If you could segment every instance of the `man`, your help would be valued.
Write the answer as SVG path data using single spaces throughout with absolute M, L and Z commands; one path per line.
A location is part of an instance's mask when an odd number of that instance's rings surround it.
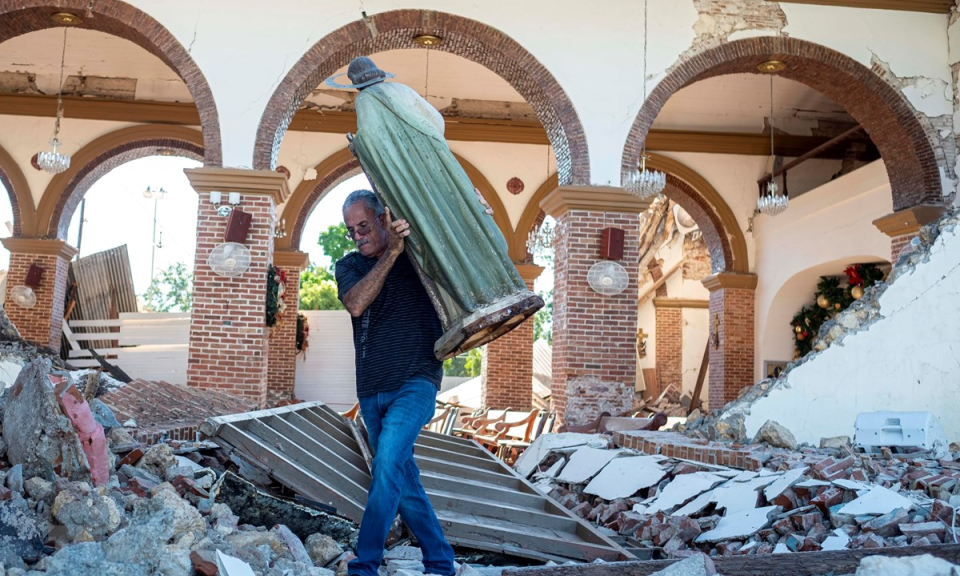
M 411 232 L 405 219 L 392 220 L 389 209 L 384 210 L 375 194 L 368 190 L 358 190 L 348 196 L 343 207 L 343 215 L 349 238 L 355 242 L 357 250 L 337 261 L 335 271 L 339 297 L 352 318 L 356 363 L 357 393 L 371 448 L 375 453 L 372 466 L 372 478 L 358 539 L 357 558 L 348 564 L 350 576 L 376 576 L 382 560 L 386 537 L 398 511 L 417 539 L 422 550 L 425 573 L 446 576 L 454 574 L 453 553 L 419 480 L 419 471 L 413 459 L 413 445 L 421 429 L 434 415 L 436 397 L 442 377 L 442 364 L 433 353 L 434 341 L 443 333 L 439 318 L 405 250 L 405 239 Z

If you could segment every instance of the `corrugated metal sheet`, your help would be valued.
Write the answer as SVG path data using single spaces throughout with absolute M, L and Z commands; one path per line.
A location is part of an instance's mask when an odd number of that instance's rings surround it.
M 132 276 L 127 246 L 122 245 L 117 247 L 81 258 L 71 263 L 69 269 L 69 281 L 77 286 L 76 303 L 70 316 L 71 320 L 96 320 L 117 318 L 119 313 L 138 313 L 138 306 Z M 111 340 L 87 342 L 84 347 L 111 347 Z M 105 332 L 109 329 L 98 329 Z

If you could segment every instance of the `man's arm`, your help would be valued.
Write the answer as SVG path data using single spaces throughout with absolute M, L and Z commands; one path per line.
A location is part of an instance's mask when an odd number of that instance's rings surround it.
M 343 296 L 342 301 L 346 310 L 354 317 L 360 317 L 377 297 L 389 272 L 404 249 L 404 238 L 410 234 L 409 225 L 406 220 L 402 219 L 392 222 L 389 207 L 385 211 L 384 224 L 387 228 L 389 241 L 388 247 L 378 260 L 374 267 Z

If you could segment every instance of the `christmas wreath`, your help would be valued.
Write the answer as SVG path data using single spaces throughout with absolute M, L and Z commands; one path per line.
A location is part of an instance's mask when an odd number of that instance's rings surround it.
M 812 350 L 813 341 L 822 325 L 863 296 L 864 289 L 874 285 L 882 280 L 884 275 L 876 264 L 856 264 L 845 269 L 847 285 L 841 286 L 841 277 L 821 276 L 814 297 L 814 303 L 803 307 L 794 317 L 791 322 L 796 350 L 795 358 L 802 357 Z
M 266 299 L 266 326 L 271 328 L 276 326 L 283 321 L 283 314 L 286 306 L 284 300 L 285 291 L 285 286 L 287 278 L 285 271 L 270 264 L 268 267 Z
M 305 353 L 309 346 L 309 338 L 310 328 L 308 320 L 303 312 L 299 312 L 297 318 L 296 344 L 297 354 L 305 354 Z

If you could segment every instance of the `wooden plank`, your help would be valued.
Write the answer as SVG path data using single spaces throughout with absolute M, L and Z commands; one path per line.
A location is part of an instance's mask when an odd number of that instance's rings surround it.
M 314 441 L 324 445 L 342 459 L 348 462 L 358 470 L 368 473 L 368 468 L 364 458 L 348 446 L 318 427 L 298 413 L 291 413 L 281 416 L 270 417 L 284 422 L 292 429 L 297 430 Z M 277 427 L 279 426 L 268 420 L 271 426 Z
M 533 507 L 539 499 L 536 495 L 526 494 L 508 487 L 494 485 L 480 481 L 440 472 L 421 470 L 421 482 L 426 490 L 454 491 L 486 499 L 492 501 L 498 501 L 520 506 Z
M 354 453 L 343 449 L 338 443 L 331 441 L 330 437 L 320 432 L 317 438 L 311 437 L 302 430 L 292 425 L 285 419 L 278 416 L 272 416 L 265 419 L 258 420 L 315 455 L 322 455 L 322 460 L 332 466 L 336 466 L 339 470 L 348 475 L 357 483 L 364 486 L 369 485 L 370 475 L 365 462 Z
M 338 442 L 343 444 L 356 453 L 360 454 L 359 446 L 349 430 L 337 425 L 332 424 L 321 414 L 309 409 L 296 412 L 288 417 L 293 418 L 300 418 L 305 420 L 326 433 Z
M 91 328 L 95 327 L 100 328 L 118 328 L 122 325 L 120 319 L 99 319 L 97 320 L 70 320 L 69 325 L 73 328 Z
M 743 556 L 712 557 L 719 574 L 742 576 L 821 576 L 825 574 L 854 574 L 862 558 L 869 556 L 905 557 L 929 554 L 952 563 L 960 563 L 960 544 L 947 544 L 943 545 L 900 547 Z M 657 560 L 655 561 L 621 562 L 606 564 L 592 564 L 588 567 L 582 566 L 564 566 L 506 569 L 502 576 L 649 576 L 681 560 Z
M 415 444 L 414 451 L 416 455 L 445 461 L 451 463 L 461 464 L 466 466 L 470 466 L 485 470 L 494 471 L 499 471 L 500 467 L 494 462 L 488 459 L 468 454 L 464 454 L 448 450 L 426 446 L 419 444 Z
M 567 517 L 547 513 L 540 509 L 536 509 L 523 506 L 491 501 L 483 498 L 466 496 L 460 493 L 451 492 L 440 490 L 426 490 L 431 503 L 435 510 L 447 510 L 501 520 L 521 525 L 526 525 L 564 532 L 575 533 L 577 522 Z
M 200 432 L 207 436 L 212 438 L 218 434 L 219 430 L 228 424 L 233 424 L 251 419 L 265 417 L 271 415 L 281 415 L 287 413 L 308 408 L 320 403 L 312 402 L 291 405 L 264 410 L 227 415 L 209 418 L 200 426 Z
M 329 484 L 326 478 L 317 476 L 299 464 L 290 460 L 259 440 L 245 433 L 232 423 L 225 423 L 219 427 L 218 436 L 244 453 L 248 458 L 259 462 L 269 468 L 271 476 L 301 494 L 334 507 L 339 514 L 358 521 L 362 518 L 363 508 L 362 504 L 340 492 L 336 487 Z
M 769 2 L 781 1 L 792 3 L 808 4 L 824 6 L 837 6 L 855 8 L 922 12 L 940 14 L 949 14 L 950 10 L 953 5 L 953 0 L 765 0 Z
M 707 371 L 709 364 L 709 359 L 710 339 L 709 337 L 705 348 L 697 378 L 697 380 L 693 394 L 688 412 L 688 415 L 700 407 L 701 403 L 700 398 Z

